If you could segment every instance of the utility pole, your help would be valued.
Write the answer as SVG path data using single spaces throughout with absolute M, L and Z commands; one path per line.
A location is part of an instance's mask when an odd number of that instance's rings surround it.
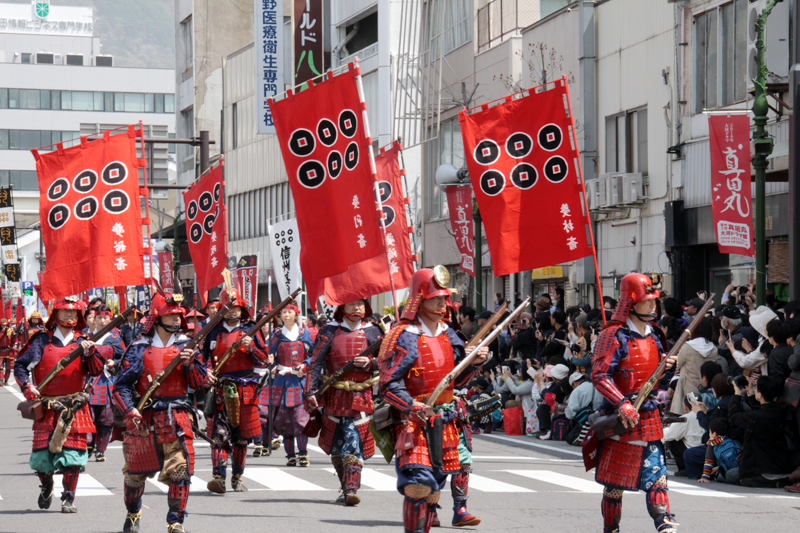
M 774 7 L 783 0 L 770 0 L 757 19 L 755 25 L 757 36 L 756 42 L 758 75 L 754 81 L 755 89 L 755 98 L 753 106 L 754 122 L 756 126 L 755 141 L 755 153 L 753 160 L 756 176 L 755 240 L 756 250 L 756 283 L 757 289 L 756 298 L 758 306 L 766 304 L 766 248 L 765 225 L 765 191 L 767 160 L 773 149 L 773 141 L 767 134 L 765 128 L 767 121 L 768 105 L 766 91 L 766 82 L 769 71 L 766 61 L 766 46 L 765 37 L 766 21 Z
M 475 249 L 475 255 L 474 259 L 475 273 L 475 286 L 476 290 L 475 297 L 475 305 L 476 313 L 480 314 L 482 311 L 482 293 L 483 295 L 482 281 L 482 221 L 478 206 L 477 201 L 473 201 L 473 208 L 474 231 Z
M 794 23 L 793 58 L 794 64 L 791 69 L 790 76 L 790 89 L 793 103 L 790 118 L 790 147 L 789 198 L 789 265 L 798 265 L 800 261 L 800 162 L 798 158 L 800 154 L 800 121 L 794 115 L 794 110 L 800 106 L 800 41 L 798 37 L 800 30 L 800 10 L 796 4 L 793 13 Z M 790 300 L 800 300 L 800 268 L 789 268 Z

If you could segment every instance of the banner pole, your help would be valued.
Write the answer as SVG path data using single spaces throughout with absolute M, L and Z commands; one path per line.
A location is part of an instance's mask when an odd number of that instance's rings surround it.
M 604 326 L 607 324 L 604 306 L 601 281 L 597 257 L 597 248 L 594 239 L 591 217 L 589 210 L 589 205 L 586 196 L 585 183 L 580 154 L 580 146 L 577 138 L 574 119 L 569 94 L 569 89 L 567 81 L 567 76 L 563 74 L 562 79 L 567 97 L 567 103 L 569 111 L 569 117 L 571 125 L 573 138 L 578 155 L 577 160 L 580 182 L 583 207 L 586 211 L 588 223 L 588 230 L 590 242 L 592 249 L 592 254 L 599 301 L 598 305 L 602 312 L 602 321 Z
M 149 267 L 150 287 L 153 288 L 153 268 L 151 242 L 150 237 L 151 233 L 149 203 L 149 193 L 147 169 L 146 148 L 145 150 L 144 136 L 143 121 L 139 120 L 140 145 L 144 164 L 142 168 L 143 172 L 144 183 L 143 190 L 146 201 L 145 203 L 147 216 L 146 218 L 147 236 L 147 246 L 145 250 L 147 253 L 147 258 Z

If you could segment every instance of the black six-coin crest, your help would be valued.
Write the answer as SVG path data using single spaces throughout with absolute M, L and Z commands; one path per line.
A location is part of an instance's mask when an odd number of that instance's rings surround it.
M 88 196 L 96 187 L 101 180 L 105 185 L 116 186 L 124 182 L 129 175 L 127 165 L 119 161 L 112 161 L 106 165 L 100 173 L 92 169 L 85 169 L 77 173 L 71 180 L 65 177 L 58 177 L 48 188 L 46 194 L 48 200 L 54 202 L 63 199 L 69 192 L 71 188 L 76 192 L 82 195 L 88 195 L 79 198 L 72 207 L 63 203 L 52 206 L 47 215 L 48 223 L 52 229 L 61 229 L 73 214 L 79 220 L 88 220 L 93 218 L 101 208 L 110 214 L 119 214 L 125 212 L 131 203 L 127 193 L 120 189 L 112 189 L 105 193 L 101 201 L 94 195 Z
M 319 121 L 317 128 L 317 136 L 324 145 L 329 147 L 335 144 L 338 137 L 338 133 L 335 125 L 328 119 L 323 119 Z
M 187 216 L 189 220 L 193 220 L 196 216 L 198 212 L 198 206 L 196 201 L 195 200 L 191 200 L 187 206 L 186 211 Z
M 121 190 L 111 190 L 103 197 L 103 207 L 108 213 L 115 214 L 120 214 L 127 210 L 130 204 L 130 200 L 125 192 Z
M 480 179 L 480 186 L 482 191 L 489 196 L 494 196 L 500 193 L 505 187 L 505 178 L 501 172 L 494 170 L 488 170 L 483 173 Z
M 105 166 L 101 174 L 102 174 L 102 181 L 108 185 L 117 185 L 123 182 L 127 178 L 128 172 L 126 165 L 119 161 L 113 161 Z
M 88 196 L 78 201 L 74 207 L 75 217 L 81 220 L 87 220 L 92 218 L 96 213 L 98 209 L 98 202 L 96 198 L 92 196 Z
M 77 191 L 84 194 L 90 192 L 96 185 L 98 181 L 97 173 L 90 169 L 88 169 L 79 173 L 73 180 L 73 188 Z
M 56 201 L 64 197 L 70 189 L 70 185 L 68 179 L 61 177 L 63 178 L 58 178 L 52 183 L 48 189 L 47 194 L 48 200 L 52 201 Z
M 347 138 L 351 138 L 357 133 L 358 123 L 356 115 L 351 109 L 345 109 L 340 113 L 338 121 L 340 130 Z
M 309 160 L 302 163 L 298 169 L 298 181 L 303 185 L 309 188 L 315 188 L 320 186 L 324 181 L 326 174 L 325 168 L 319 161 L 313 160 Z
M 359 153 L 358 144 L 355 142 L 351 142 L 347 147 L 345 151 L 344 158 L 344 163 L 347 169 L 352 171 L 356 167 L 358 163 L 359 157 Z
M 541 128 L 538 135 L 538 140 L 541 147 L 548 151 L 554 151 L 560 147 L 563 139 L 563 135 L 561 129 L 555 124 L 548 124 Z
M 292 154 L 304 159 L 316 152 L 316 159 L 302 161 L 297 170 L 297 178 L 300 184 L 308 188 L 316 188 L 322 185 L 327 177 L 335 180 L 341 175 L 343 168 L 352 171 L 358 166 L 360 158 L 360 151 L 357 141 L 350 142 L 344 150 L 332 150 L 325 154 L 325 148 L 331 148 L 344 138 L 349 139 L 354 137 L 358 131 L 358 114 L 350 109 L 345 109 L 335 118 L 321 118 L 312 129 L 298 128 L 291 134 L 288 145 Z M 318 149 L 323 150 L 321 154 Z
M 199 243 L 202 238 L 203 234 L 203 229 L 200 223 L 196 222 L 191 225 L 189 233 L 189 237 L 192 243 L 196 244 Z
M 210 210 L 214 203 L 212 192 L 208 191 L 204 191 L 198 199 L 198 206 L 201 211 L 206 212 Z
M 69 207 L 63 204 L 57 204 L 51 208 L 48 214 L 48 222 L 51 228 L 55 230 L 60 229 L 67 222 L 70 217 L 70 211 Z
M 500 149 L 495 141 L 487 139 L 480 142 L 476 147 L 474 153 L 474 158 L 476 162 L 482 165 L 490 165 L 494 163 L 498 160 L 500 153 Z

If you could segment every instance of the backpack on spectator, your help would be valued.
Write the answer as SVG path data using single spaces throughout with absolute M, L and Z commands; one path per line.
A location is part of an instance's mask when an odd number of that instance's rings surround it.
M 552 423 L 552 430 L 550 440 L 563 441 L 567 439 L 567 436 L 570 430 L 570 423 L 566 416 L 562 415 L 558 415 L 553 418 Z
M 800 403 L 800 372 L 792 372 L 788 378 L 786 379 L 782 393 L 779 399 L 779 402 L 788 408 L 793 410 L 797 408 Z
M 723 442 L 713 447 L 715 457 L 720 468 L 720 472 L 724 475 L 728 470 L 739 467 L 739 456 L 741 453 L 742 449 L 738 442 L 730 438 L 725 438 Z

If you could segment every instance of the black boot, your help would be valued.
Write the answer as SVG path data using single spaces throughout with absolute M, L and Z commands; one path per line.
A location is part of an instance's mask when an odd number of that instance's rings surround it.
M 40 485 L 40 494 L 38 498 L 38 504 L 40 509 L 49 509 L 51 505 L 54 487 L 54 483 L 53 476 L 49 474 L 43 481 L 42 485 Z

